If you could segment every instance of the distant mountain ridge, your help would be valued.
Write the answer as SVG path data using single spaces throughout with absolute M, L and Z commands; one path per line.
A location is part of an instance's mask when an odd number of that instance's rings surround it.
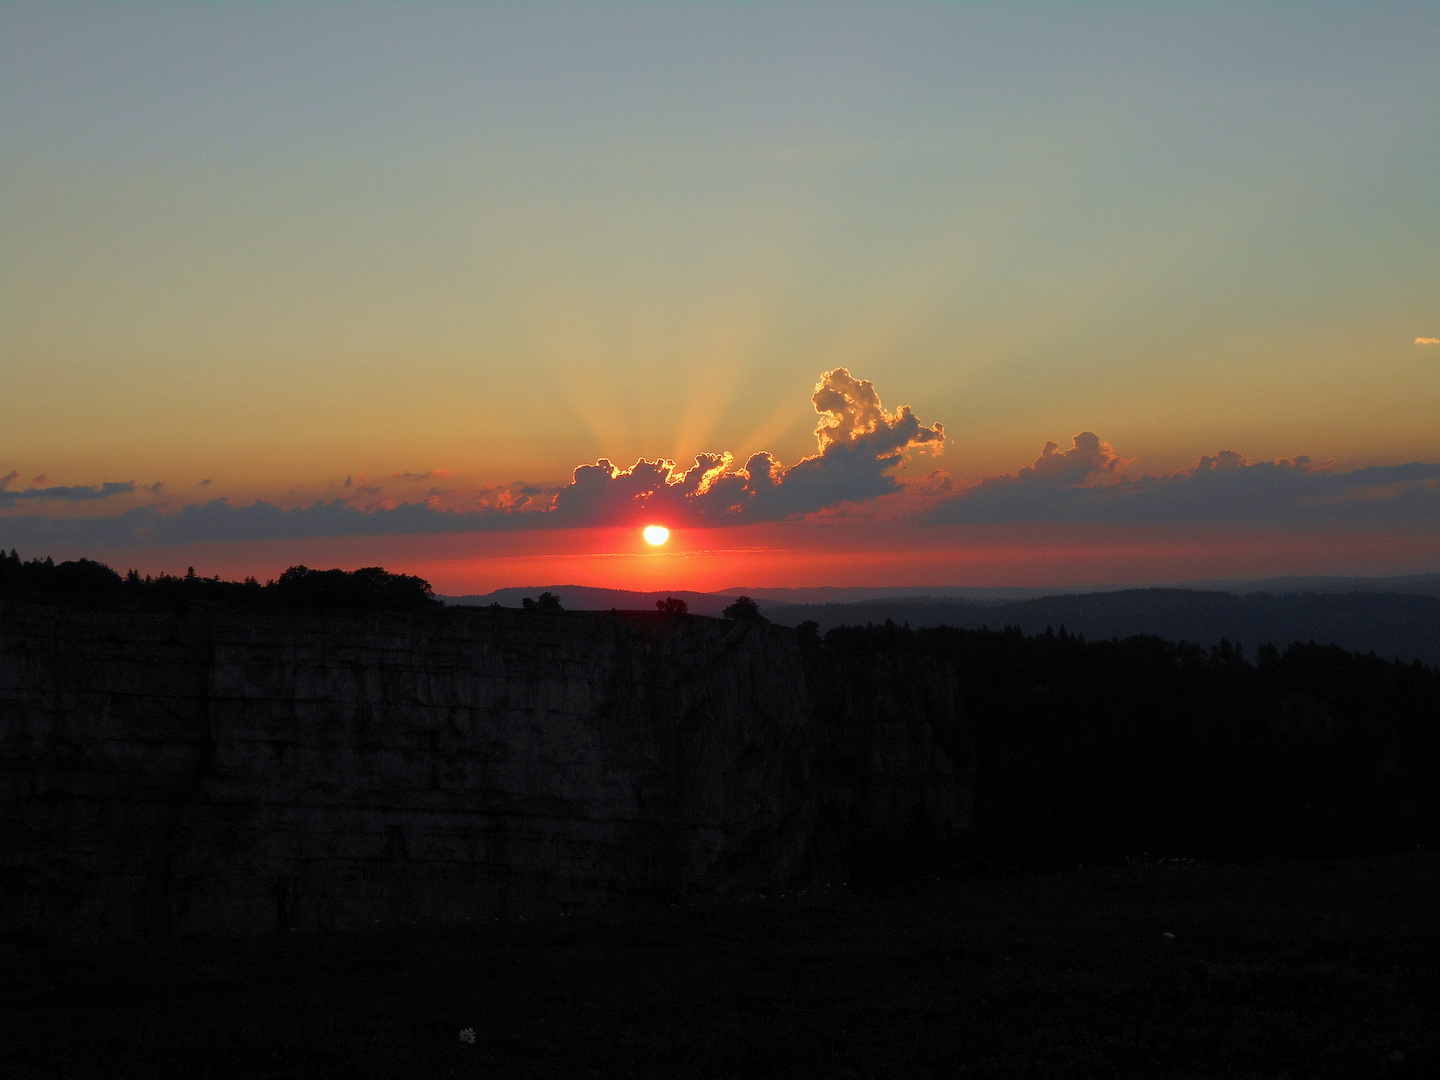
M 716 593 L 676 591 L 639 592 L 564 585 L 500 590 L 481 596 L 446 598 L 448 603 L 519 606 L 521 598 L 549 590 L 559 596 L 564 607 L 577 610 L 654 610 L 656 600 L 671 596 L 685 600 L 691 613 L 716 616 L 742 591 L 756 599 L 767 619 L 786 626 L 814 620 L 823 632 L 836 626 L 878 624 L 889 620 L 914 627 L 946 625 L 967 628 L 1019 626 L 1027 633 L 1041 633 L 1049 626 L 1095 638 L 1147 635 L 1214 646 L 1223 638 L 1252 648 L 1266 643 L 1283 647 L 1295 641 L 1313 641 L 1382 656 L 1440 664 L 1440 575 L 1421 575 L 1399 578 L 1281 578 L 1242 583 L 1246 589 L 1136 588 L 1104 591 L 1035 593 L 1031 590 L 948 590 L 938 595 L 917 591 L 855 599 L 851 589 L 739 589 Z M 793 602 L 816 594 L 838 598 L 831 602 Z
M 1250 648 L 1269 643 L 1281 648 L 1295 641 L 1337 645 L 1357 652 L 1440 664 L 1440 597 L 1386 592 L 1249 594 L 1179 589 L 1142 589 L 1100 593 L 1051 596 L 996 605 L 984 605 L 938 598 L 880 600 L 824 605 L 761 605 L 767 618 L 787 626 L 813 620 L 824 631 L 836 626 L 878 624 L 889 620 L 914 627 L 945 625 L 966 628 L 1018 626 L 1028 634 L 1042 633 L 1049 627 L 1096 638 L 1122 638 L 1143 635 L 1210 646 L 1226 639 Z
M 694 613 L 716 614 L 737 595 L 748 595 L 759 601 L 787 605 L 844 604 L 875 600 L 908 599 L 962 600 L 985 606 L 997 606 L 1019 601 L 1067 595 L 1083 595 L 1156 589 L 1252 594 L 1259 593 L 1400 593 L 1440 597 L 1440 573 L 1382 577 L 1342 577 L 1292 576 L 1261 579 L 1227 579 L 1169 583 L 1080 586 L 938 586 L 928 585 L 872 587 L 731 587 L 711 593 L 691 591 L 635 591 L 572 585 L 540 585 L 500 589 L 487 594 L 442 597 L 451 604 L 519 606 L 521 598 L 549 591 L 559 596 L 566 607 L 579 610 L 650 609 L 656 600 L 671 596 L 685 599 Z
M 707 593 L 679 590 L 647 592 L 606 589 L 573 585 L 549 585 L 520 588 L 508 588 L 481 595 L 441 597 L 447 604 L 467 606 L 485 606 L 496 604 L 502 607 L 520 607 L 522 599 L 538 597 L 541 592 L 550 592 L 559 597 L 563 607 L 570 610 L 655 610 L 656 601 L 670 597 L 685 600 L 691 613 L 718 616 L 737 594 Z

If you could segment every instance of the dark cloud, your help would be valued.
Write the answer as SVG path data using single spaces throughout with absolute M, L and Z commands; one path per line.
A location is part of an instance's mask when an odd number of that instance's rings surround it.
M 1049 441 L 1045 444 L 1040 455 L 1032 465 L 1021 468 L 1015 478 L 1016 482 L 1068 486 L 1080 484 L 1094 476 L 1115 471 L 1120 460 L 1109 443 L 1101 441 L 1094 432 L 1084 431 L 1072 437 L 1072 448 L 1060 453 L 1058 444 Z
M 1249 522 L 1258 523 L 1351 522 L 1440 523 L 1440 464 L 1415 463 L 1345 471 L 1301 457 L 1254 463 L 1233 450 L 1201 457 L 1193 468 L 1165 476 L 1102 482 L 1116 470 L 1118 460 L 1110 447 L 1091 432 L 1075 435 L 1072 449 L 1062 453 L 1050 442 L 1034 464 L 1014 474 L 988 478 L 931 508 L 927 521 L 970 524 L 1027 521 L 1144 523 L 1179 522 Z
M 202 505 L 190 505 L 175 513 L 163 513 L 155 506 L 139 507 L 124 513 L 102 517 L 71 518 L 34 515 L 0 517 L 0 543 L 28 550 L 43 550 L 49 545 L 120 547 L 153 544 L 178 544 L 216 541 L 290 539 L 367 535 L 431 534 L 535 527 L 534 519 L 500 510 L 456 512 L 439 509 L 424 503 L 407 503 L 391 508 L 360 510 L 339 499 L 286 510 L 264 501 L 237 506 L 224 499 L 214 499 Z
M 423 472 L 397 472 L 392 475 L 392 479 L 419 481 L 448 478 L 451 474 L 449 470 L 441 469 L 436 469 Z
M 10 507 L 26 501 L 55 501 L 78 502 L 106 498 L 117 495 L 132 493 L 137 489 L 133 482 L 110 482 L 88 486 L 74 486 L 30 487 L 19 490 L 10 490 L 9 484 L 20 475 L 13 470 L 0 480 L 0 508 Z

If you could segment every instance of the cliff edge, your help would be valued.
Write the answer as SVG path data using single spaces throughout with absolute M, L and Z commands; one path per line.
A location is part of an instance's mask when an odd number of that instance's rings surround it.
M 810 690 L 794 632 L 770 625 L 634 612 L 523 612 L 494 608 L 383 612 L 258 613 L 198 605 L 172 611 L 91 609 L 13 599 L 0 606 L 0 882 L 4 928 L 95 933 L 257 933 L 279 928 L 322 929 L 410 920 L 446 922 L 558 912 L 617 894 L 662 896 L 733 895 L 784 888 L 859 845 L 885 846 L 915 828 L 962 831 L 969 811 L 950 761 L 913 717 L 835 717 Z

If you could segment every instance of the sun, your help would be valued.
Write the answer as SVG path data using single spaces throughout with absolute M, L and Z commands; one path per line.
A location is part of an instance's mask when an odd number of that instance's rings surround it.
M 643 533 L 644 539 L 650 544 L 656 546 L 662 545 L 667 541 L 669 534 L 669 530 L 663 526 L 655 525 L 651 525 L 644 528 Z

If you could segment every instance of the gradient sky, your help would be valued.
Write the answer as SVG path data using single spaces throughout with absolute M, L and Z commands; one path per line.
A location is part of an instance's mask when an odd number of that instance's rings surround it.
M 1440 570 L 1440 344 L 1440 270 L 1440 5 L 220 5 L 0 5 L 0 377 L 0 542 L 30 554 L 90 554 L 125 565 L 271 574 L 296 561 L 423 568 L 450 591 L 566 581 L 624 585 L 1078 583 L 1312 572 Z M 801 500 L 799 471 L 767 508 L 718 519 L 676 503 L 674 548 L 647 555 L 618 509 L 542 515 L 579 465 L 732 453 L 732 474 L 762 450 L 787 468 L 816 453 L 816 385 L 836 367 L 873 382 L 888 417 L 904 403 L 944 444 L 877 449 L 864 468 L 825 458 L 827 496 Z M 1049 468 L 1086 431 L 1105 449 Z

